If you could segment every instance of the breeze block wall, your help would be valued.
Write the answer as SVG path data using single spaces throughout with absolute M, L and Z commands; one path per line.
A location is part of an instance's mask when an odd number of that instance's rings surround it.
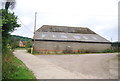
M 35 50 L 36 51 L 42 54 L 45 53 L 45 54 L 48 53 L 64 53 L 66 51 L 70 51 L 70 53 L 76 53 L 81 52 L 79 53 L 84 52 L 82 53 L 87 52 L 100 52 L 104 50 L 109 49 L 111 48 L 111 44 L 107 44 L 97 43 L 83 43 L 69 42 L 50 42 L 46 41 L 48 42 L 44 41 L 35 41 L 35 48 L 34 46 Z

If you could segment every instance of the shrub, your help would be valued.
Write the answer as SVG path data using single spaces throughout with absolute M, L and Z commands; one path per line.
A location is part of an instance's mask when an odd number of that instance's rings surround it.
M 65 54 L 71 53 L 69 54 L 75 53 L 70 49 L 72 48 L 66 47 L 65 51 L 64 49 L 63 52 Z
M 38 54 L 38 52 L 34 50 L 33 49 L 32 54 Z M 31 48 L 27 48 L 27 52 L 30 53 L 31 53 Z
M 115 51 L 111 49 L 107 49 L 101 52 L 106 53 L 111 53 L 115 52 Z
M 18 58 L 14 56 L 10 50 L 8 54 L 6 54 L 2 55 L 2 78 L 3 80 L 1 81 L 15 81 L 13 80 L 17 81 L 14 79 L 19 79 L 20 80 L 21 79 L 21 81 L 22 81 L 22 79 L 31 79 L 36 79 L 34 75 L 25 65 L 23 62 L 18 59 L 16 59 Z M 34 80 L 36 81 L 38 80 Z
M 28 48 L 27 51 L 29 53 L 31 53 L 31 48 Z

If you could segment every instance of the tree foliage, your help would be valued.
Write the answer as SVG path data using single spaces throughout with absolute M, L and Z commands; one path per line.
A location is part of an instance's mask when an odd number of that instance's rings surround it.
M 19 48 L 19 42 L 21 41 L 25 41 L 27 43 L 25 47 L 26 48 L 30 48 L 32 45 L 32 39 L 27 37 L 19 36 L 15 35 L 11 35 L 9 38 L 9 41 L 8 41 L 11 49 L 14 50 L 15 48 Z
M 31 41 L 33 39 L 26 37 L 15 35 L 11 35 L 11 39 L 10 37 L 11 40 L 16 39 L 18 39 L 20 41 Z
M 13 15 L 15 14 L 13 13 L 8 12 L 6 9 L 1 9 L 2 13 L 2 41 L 3 39 L 2 44 L 2 49 L 3 47 L 2 51 L 4 52 L 8 51 L 6 49 L 8 48 L 7 44 L 8 46 L 8 40 L 10 36 L 10 33 L 14 31 L 16 27 L 20 27 L 19 23 L 18 25 L 17 22 L 17 16 Z
M 33 47 L 32 46 L 32 41 L 27 41 L 26 47 L 29 48 Z

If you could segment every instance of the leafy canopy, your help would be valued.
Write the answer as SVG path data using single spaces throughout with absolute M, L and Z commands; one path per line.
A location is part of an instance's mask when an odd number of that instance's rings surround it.
M 9 11 L 5 9 L 1 9 L 0 11 L 2 12 L 2 41 L 3 39 L 2 44 L 2 46 L 3 50 L 2 48 L 3 52 L 4 52 L 8 51 L 6 49 L 8 48 L 7 44 L 8 46 L 8 40 L 10 36 L 10 33 L 14 31 L 16 29 L 14 28 L 20 27 L 20 24 L 17 24 L 17 16 L 14 15 L 14 13 L 7 12 Z

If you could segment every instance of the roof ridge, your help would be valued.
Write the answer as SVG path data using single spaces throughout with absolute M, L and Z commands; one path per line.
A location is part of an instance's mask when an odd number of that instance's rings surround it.
M 89 34 L 97 34 L 91 30 L 87 27 L 76 27 L 68 26 L 64 26 L 50 25 L 44 25 L 35 32 L 61 32 L 72 33 L 76 33 Z
M 48 26 L 59 27 L 68 27 L 79 28 L 87 28 L 89 27 L 85 27 L 73 26 L 66 26 L 54 25 L 44 25 L 41 27 Z

